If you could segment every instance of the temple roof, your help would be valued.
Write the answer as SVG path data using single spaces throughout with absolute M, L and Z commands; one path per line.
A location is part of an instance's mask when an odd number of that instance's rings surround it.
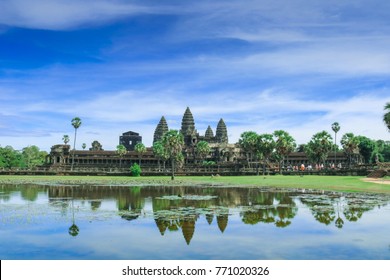
M 166 120 L 164 116 L 162 116 L 159 123 L 158 124 L 155 130 L 154 134 L 153 143 L 154 143 L 161 140 L 162 136 L 167 132 L 168 132 L 168 126 Z
M 181 132 L 184 136 L 188 135 L 192 135 L 195 131 L 195 124 L 193 116 L 189 108 L 190 107 L 187 107 L 182 119 L 181 128 Z
M 228 143 L 228 138 L 226 125 L 223 120 L 222 117 L 218 123 L 216 133 L 216 140 L 221 143 Z
M 205 136 L 207 138 L 213 138 L 214 136 L 213 130 L 211 129 L 210 125 L 209 125 L 206 131 Z

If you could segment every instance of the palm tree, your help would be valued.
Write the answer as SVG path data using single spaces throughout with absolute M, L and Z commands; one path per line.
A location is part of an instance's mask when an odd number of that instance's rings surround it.
M 182 155 L 182 151 L 184 144 L 184 138 L 182 134 L 179 131 L 175 130 L 170 130 L 164 134 L 162 138 L 162 143 L 171 161 L 171 165 L 172 171 L 171 179 L 174 180 L 175 164 L 175 162 L 179 160 Z
M 256 152 L 258 139 L 258 135 L 256 132 L 252 131 L 246 131 L 242 133 L 240 137 L 239 142 L 240 145 L 247 154 L 248 161 L 248 165 L 249 169 L 251 167 L 250 164 L 252 160 L 253 162 L 253 155 L 257 156 L 256 155 Z
M 202 161 L 209 155 L 210 151 L 211 150 L 209 145 L 208 142 L 204 141 L 199 141 L 196 146 L 196 150 L 195 148 L 196 153 L 201 159 Z
M 64 135 L 62 139 L 63 140 L 65 145 L 67 145 L 67 144 L 70 140 L 69 136 L 68 135 Z
M 141 160 L 142 154 L 146 152 L 146 148 L 144 144 L 142 143 L 137 143 L 134 148 L 137 153 L 138 153 L 139 159 L 139 166 L 141 166 Z
M 338 122 L 334 122 L 332 125 L 332 130 L 334 131 L 335 135 L 335 143 L 334 150 L 335 148 L 334 155 L 334 164 L 336 167 L 336 156 L 337 146 L 336 141 L 337 137 L 337 133 L 340 129 L 340 126 Z
M 153 152 L 153 153 L 158 160 L 158 166 L 160 172 L 160 160 L 162 160 L 164 164 L 164 171 L 165 169 L 165 161 L 170 158 L 169 157 L 161 141 L 157 141 L 153 143 L 153 148 L 152 146 Z
M 323 131 L 316 133 L 311 139 L 309 143 L 305 146 L 305 152 L 310 161 L 313 162 L 320 164 L 321 162 L 323 163 L 327 159 L 328 155 L 332 148 L 332 140 L 333 140 L 331 136 L 328 132 L 324 131 Z
M 347 133 L 345 134 L 344 134 L 341 140 L 341 143 L 343 147 L 344 151 L 348 156 L 349 160 L 349 168 L 351 168 L 352 159 L 352 155 L 355 154 L 357 154 L 359 151 L 359 146 L 360 142 L 358 138 L 352 133 Z
M 82 123 L 80 118 L 78 117 L 76 117 L 72 119 L 71 123 L 75 130 L 74 145 L 73 145 L 72 162 L 71 169 L 73 172 L 74 160 L 75 148 L 76 144 L 77 130 L 81 125 Z
M 285 156 L 287 156 L 292 152 L 293 152 L 296 146 L 296 143 L 294 138 L 287 132 L 283 130 L 276 130 L 273 135 L 276 137 L 275 146 L 276 154 L 280 157 L 281 161 L 279 161 L 279 168 L 281 175 L 282 173 L 282 169 L 280 165 L 280 162 L 284 162 Z
M 119 145 L 117 145 L 116 149 L 116 153 L 119 155 L 120 159 L 120 166 L 121 168 L 121 164 L 123 156 L 127 153 L 127 150 L 125 146 L 121 144 Z
M 258 154 L 258 156 L 263 158 L 263 177 L 265 174 L 265 167 L 266 163 L 273 152 L 275 148 L 275 142 L 272 134 L 260 134 L 262 135 L 258 135 L 258 141 L 256 154 Z
M 68 232 L 70 235 L 75 237 L 76 236 L 79 234 L 79 228 L 75 223 L 74 206 L 74 202 L 73 187 L 71 187 L 72 201 L 71 207 L 72 209 L 72 225 L 69 227 Z
M 383 117 L 383 120 L 389 131 L 390 131 L 390 102 L 387 102 L 384 108 L 385 111 L 386 109 L 386 112 Z

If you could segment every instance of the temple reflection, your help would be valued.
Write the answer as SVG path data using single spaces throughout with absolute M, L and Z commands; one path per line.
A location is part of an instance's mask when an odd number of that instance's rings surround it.
M 69 211 L 72 215 L 72 224 L 69 230 L 69 235 L 76 236 L 80 230 L 76 225 L 74 216 L 75 206 L 88 208 L 96 213 L 105 209 L 110 209 L 120 218 L 130 222 L 143 218 L 152 218 L 160 235 L 165 236 L 168 231 L 177 235 L 180 231 L 185 242 L 189 245 L 196 233 L 196 226 L 201 221 L 211 227 L 217 227 L 219 232 L 223 234 L 229 231 L 229 219 L 232 213 L 237 214 L 243 224 L 255 226 L 261 224 L 283 228 L 291 226 L 298 212 L 298 204 L 303 205 L 316 221 L 326 226 L 334 226 L 340 230 L 348 223 L 356 222 L 363 217 L 364 213 L 385 205 L 389 203 L 389 196 L 361 194 L 327 193 L 319 191 L 283 190 L 261 188 L 219 187 L 188 187 L 184 186 L 166 187 L 82 186 L 6 186 L 0 186 L 1 195 L 0 201 L 8 201 L 11 193 L 19 192 L 21 200 L 34 201 L 40 196 L 47 196 L 50 206 L 58 208 L 61 215 L 68 215 Z

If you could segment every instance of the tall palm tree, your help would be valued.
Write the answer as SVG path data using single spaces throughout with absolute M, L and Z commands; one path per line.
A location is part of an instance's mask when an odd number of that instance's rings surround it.
M 116 153 L 119 155 L 120 159 L 120 166 L 121 168 L 122 160 L 123 156 L 127 153 L 127 151 L 126 147 L 122 144 L 118 145 L 117 145 L 116 149 Z
M 164 171 L 165 169 L 165 161 L 170 158 L 169 157 L 161 141 L 157 141 L 153 143 L 153 148 L 152 146 L 153 152 L 153 153 L 158 160 L 158 166 L 160 172 L 160 160 L 162 160 L 164 165 Z
M 134 148 L 137 153 L 138 153 L 139 159 L 139 166 L 141 166 L 141 160 L 143 153 L 147 152 L 146 151 L 146 148 L 144 144 L 142 143 L 137 143 Z
M 338 122 L 334 122 L 332 125 L 332 130 L 334 131 L 335 135 L 335 143 L 334 150 L 335 148 L 334 155 L 334 163 L 336 166 L 336 153 L 337 149 L 336 151 L 337 146 L 336 141 L 337 136 L 337 132 L 340 130 L 340 126 Z
M 332 140 L 333 140 L 331 136 L 328 132 L 324 131 L 322 131 L 313 135 L 310 141 L 305 147 L 305 152 L 310 161 L 318 164 L 323 163 L 324 163 L 332 149 Z
M 72 202 L 71 206 L 72 210 L 72 225 L 69 227 L 68 232 L 70 235 L 75 237 L 76 236 L 79 234 L 79 228 L 75 223 L 74 207 L 74 203 L 73 186 L 71 190 L 72 198 Z
M 184 144 L 184 138 L 182 134 L 178 131 L 176 130 L 170 130 L 164 134 L 162 138 L 162 143 L 165 149 L 168 154 L 171 161 L 171 165 L 172 171 L 171 179 L 174 180 L 175 164 L 175 162 L 179 160 L 182 155 L 182 151 Z
M 195 150 L 198 157 L 201 158 L 202 161 L 208 156 L 211 150 L 209 145 L 208 142 L 204 141 L 199 141 L 196 145 L 196 146 Z
M 260 134 L 262 135 L 258 135 L 258 141 L 256 154 L 258 154 L 258 156 L 263 158 L 263 177 L 265 174 L 265 165 L 267 161 L 273 152 L 275 148 L 275 142 L 272 134 Z
M 348 156 L 349 160 L 349 168 L 351 168 L 352 159 L 352 155 L 355 154 L 357 154 L 359 151 L 359 146 L 360 142 L 358 137 L 354 136 L 354 134 L 352 133 L 347 133 L 345 134 L 344 134 L 341 140 L 341 144 L 342 144 L 344 151 Z
M 71 170 L 73 171 L 74 162 L 74 158 L 76 143 L 77 133 L 77 129 L 81 126 L 82 122 L 80 118 L 78 117 L 76 117 L 72 119 L 71 123 L 75 130 L 74 143 L 73 147 L 72 160 Z
M 281 174 L 282 174 L 282 170 L 280 162 L 284 162 L 285 157 L 289 155 L 292 151 L 293 152 L 296 147 L 296 143 L 294 138 L 287 132 L 283 130 L 278 130 L 273 133 L 274 137 L 276 137 L 275 146 L 276 153 L 279 157 L 279 169 Z
M 253 160 L 253 155 L 257 156 L 256 155 L 256 152 L 258 140 L 258 135 L 256 132 L 252 131 L 244 131 L 240 136 L 239 143 L 240 145 L 247 154 L 248 162 L 248 167 L 251 168 L 251 163 Z
M 383 120 L 389 131 L 390 131 L 390 102 L 387 102 L 384 108 L 384 109 L 386 112 L 383 117 Z

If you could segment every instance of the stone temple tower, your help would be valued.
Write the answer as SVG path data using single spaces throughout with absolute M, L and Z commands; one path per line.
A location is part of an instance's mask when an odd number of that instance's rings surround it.
M 227 145 L 228 141 L 227 128 L 225 123 L 224 122 L 222 117 L 218 123 L 216 133 L 216 141 L 219 143 L 226 143 Z
M 167 132 L 168 132 L 168 126 L 166 120 L 164 116 L 162 116 L 159 123 L 158 124 L 155 130 L 154 134 L 153 143 L 154 143 L 161 140 L 163 135 Z
M 214 138 L 214 134 L 212 128 L 209 126 L 211 125 L 209 125 L 205 133 L 205 138 L 208 139 L 212 139 Z
M 183 134 L 185 144 L 189 146 L 191 145 L 195 145 L 197 141 L 197 132 L 195 128 L 195 124 L 193 116 L 189 108 L 190 107 L 187 107 L 182 119 L 181 128 L 180 132 Z

